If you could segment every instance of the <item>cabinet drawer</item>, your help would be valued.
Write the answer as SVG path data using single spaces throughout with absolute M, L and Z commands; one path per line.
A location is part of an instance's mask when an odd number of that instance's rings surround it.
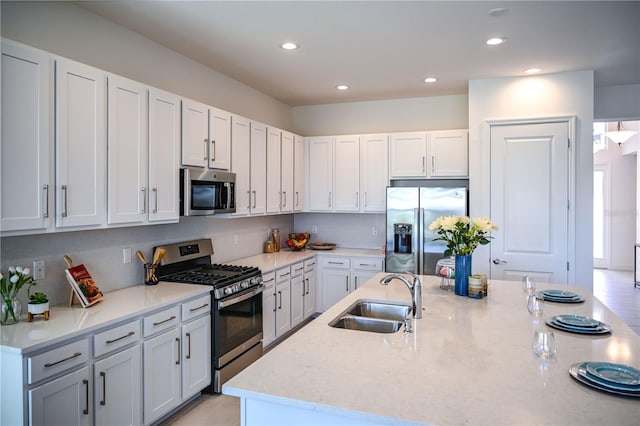
M 291 273 L 292 277 L 298 276 L 303 274 L 302 273 L 304 272 L 304 262 L 301 262 L 291 265 Z
M 178 325 L 180 321 L 180 306 L 175 306 L 145 317 L 143 321 L 143 334 L 145 338 L 158 332 L 169 329 Z
M 207 295 L 188 302 L 182 304 L 182 321 L 187 321 L 207 313 L 210 313 L 212 308 L 211 305 L 211 298 L 210 294 Z
M 316 258 L 314 257 L 315 258 L 305 260 L 304 263 L 304 270 L 305 272 L 309 272 L 313 270 L 315 268 L 316 262 Z
M 280 282 L 291 278 L 291 271 L 289 267 L 285 267 L 287 268 L 282 268 L 277 270 L 276 273 L 276 282 Z
M 327 257 L 322 260 L 323 267 L 328 268 L 339 268 L 350 269 L 350 258 L 346 257 Z
M 128 345 L 139 341 L 141 334 L 141 320 L 136 320 L 94 335 L 93 341 L 94 345 L 94 357 L 99 357 L 105 354 L 124 347 Z
M 352 258 L 352 268 L 355 269 L 365 270 L 382 271 L 383 269 L 383 259 L 357 258 Z
M 275 284 L 275 272 L 268 272 L 270 273 L 263 274 L 263 284 L 265 287 L 265 291 L 268 289 L 273 288 Z
M 89 353 L 90 347 L 88 338 L 85 338 L 35 356 L 27 358 L 27 372 L 28 376 L 27 379 L 29 384 L 34 383 L 58 373 L 86 363 L 89 358 Z

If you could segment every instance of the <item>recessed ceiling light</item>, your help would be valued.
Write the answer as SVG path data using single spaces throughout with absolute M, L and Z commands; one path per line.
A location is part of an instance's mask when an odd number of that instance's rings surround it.
M 437 78 L 433 77 L 428 77 L 423 80 L 427 83 L 435 83 L 437 80 Z
M 495 45 L 499 45 L 505 42 L 505 38 L 499 37 L 494 37 L 487 40 L 486 39 L 486 44 L 489 45 L 493 46 Z
M 510 9 L 506 8 L 498 7 L 500 8 L 495 8 L 490 11 L 489 14 L 490 16 L 494 17 L 498 17 L 503 16 L 507 14 L 509 10 Z
M 299 45 L 295 43 L 291 42 L 286 42 L 282 44 L 281 43 L 281 48 L 287 50 L 295 50 L 299 48 Z
M 538 67 L 531 67 L 524 70 L 524 72 L 528 74 L 534 74 L 538 73 L 542 71 L 542 69 Z
M 341 84 L 343 85 L 338 85 L 337 84 L 336 89 L 341 90 L 345 90 L 349 89 L 349 86 L 347 85 Z

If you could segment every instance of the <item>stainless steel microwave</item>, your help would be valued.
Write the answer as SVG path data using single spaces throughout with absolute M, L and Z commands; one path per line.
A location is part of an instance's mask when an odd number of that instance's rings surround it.
M 211 215 L 221 213 L 232 213 L 236 211 L 235 204 L 235 173 L 231 173 L 223 171 L 195 168 L 180 168 L 180 214 L 184 216 L 198 216 Z

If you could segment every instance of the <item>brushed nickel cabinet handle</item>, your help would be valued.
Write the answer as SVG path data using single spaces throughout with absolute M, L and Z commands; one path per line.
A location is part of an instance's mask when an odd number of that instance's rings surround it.
M 205 162 L 208 160 L 207 150 L 208 146 L 208 140 L 206 137 L 204 140 L 204 154 L 203 158 Z
M 212 153 L 211 160 L 212 162 L 216 160 L 216 155 L 215 142 L 216 144 L 215 140 L 212 140 L 211 143 L 212 149 Z
M 44 207 L 43 218 L 48 218 L 49 216 L 49 201 L 48 203 L 49 195 L 49 186 L 50 185 L 47 184 L 43 185 L 43 199 Z
M 158 211 L 158 192 L 157 188 L 152 188 L 152 191 L 154 195 L 154 207 L 152 213 L 156 214 Z
M 146 190 L 147 189 L 143 187 L 141 189 L 143 204 L 141 213 L 146 213 L 147 203 Z
M 62 218 L 63 217 L 67 217 L 68 212 L 67 211 L 67 185 L 63 185 L 61 186 L 62 198 L 62 203 L 63 209 L 61 213 Z
M 254 210 L 256 208 L 257 198 L 257 193 L 254 189 L 253 194 L 253 199 L 254 197 L 253 206 Z

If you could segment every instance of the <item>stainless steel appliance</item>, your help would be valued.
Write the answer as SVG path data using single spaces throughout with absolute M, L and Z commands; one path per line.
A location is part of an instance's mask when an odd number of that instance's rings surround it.
M 467 187 L 387 187 L 386 240 L 386 272 L 412 272 L 418 274 L 435 274 L 435 266 L 438 259 L 442 258 L 447 245 L 441 241 L 432 241 L 437 236 L 429 230 L 429 226 L 438 216 L 459 215 L 467 215 Z
M 223 383 L 262 356 L 263 321 L 262 306 L 262 293 L 264 289 L 261 271 L 255 267 L 214 264 L 210 263 L 213 252 L 212 242 L 209 238 L 161 246 L 166 252 L 156 273 L 160 281 L 166 281 L 208 285 L 212 286 L 212 347 L 212 363 L 213 381 L 207 391 L 220 393 Z
M 236 174 L 222 171 L 196 168 L 182 168 L 180 171 L 180 214 L 184 216 L 193 216 L 212 215 L 218 213 L 232 213 L 236 211 L 235 202 L 235 186 Z

